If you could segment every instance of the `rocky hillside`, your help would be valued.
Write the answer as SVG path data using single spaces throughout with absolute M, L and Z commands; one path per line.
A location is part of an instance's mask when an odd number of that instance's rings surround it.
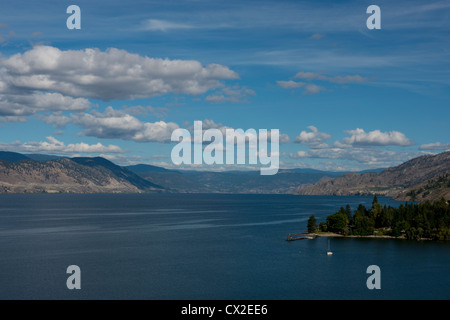
M 0 193 L 130 193 L 153 192 L 162 191 L 163 188 L 140 177 L 128 169 L 120 167 L 105 159 L 101 158 L 64 158 L 59 160 L 45 161 L 26 160 L 13 162 L 0 160 Z
M 395 200 L 408 201 L 418 201 L 422 202 L 427 200 L 431 201 L 435 201 L 441 199 L 442 197 L 448 200 L 450 199 L 450 171 L 441 175 L 435 177 L 419 184 L 409 188 L 403 191 L 394 198 Z
M 381 195 L 395 197 L 400 195 L 403 191 L 437 177 L 450 171 L 450 151 L 435 155 L 427 155 L 416 158 L 406 162 L 398 166 L 386 169 L 380 173 L 365 173 L 361 174 L 355 173 L 349 173 L 337 178 L 323 180 L 311 186 L 308 186 L 298 189 L 297 193 L 305 195 Z

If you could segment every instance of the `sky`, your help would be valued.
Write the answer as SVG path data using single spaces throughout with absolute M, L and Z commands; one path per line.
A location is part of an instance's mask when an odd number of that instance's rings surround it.
M 280 129 L 280 168 L 310 168 L 335 171 L 355 171 L 394 166 L 421 155 L 450 151 L 449 117 L 450 113 L 450 1 L 285 1 L 281 0 L 235 1 L 194 0 L 186 1 L 1 1 L 0 6 L 0 150 L 27 153 L 40 153 L 67 156 L 102 156 L 120 165 L 143 163 L 177 169 L 170 156 L 175 143 L 171 141 L 171 133 L 178 128 L 192 130 L 194 121 L 202 121 L 204 129 Z M 381 29 L 369 29 L 365 23 L 371 15 L 365 11 L 372 3 L 380 7 Z M 66 9 L 74 4 L 80 7 L 81 29 L 68 29 L 66 22 L 71 15 Z M 244 165 L 209 166 L 204 164 L 182 167 L 204 170 L 231 170 L 252 168 Z

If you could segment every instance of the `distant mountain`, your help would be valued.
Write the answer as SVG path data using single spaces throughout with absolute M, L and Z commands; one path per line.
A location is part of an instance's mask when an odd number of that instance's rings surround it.
M 268 176 L 262 176 L 259 171 L 231 171 L 221 172 L 199 171 L 171 171 L 152 170 L 143 172 L 135 171 L 140 176 L 169 190 L 182 193 L 249 193 L 282 194 L 293 193 L 300 184 L 313 184 L 321 179 L 335 176 L 325 172 L 316 172 L 312 173 L 298 172 L 287 170 L 280 170 L 276 175 Z
M 297 190 L 297 194 L 310 195 L 382 195 L 395 197 L 407 189 L 450 171 L 450 151 L 435 155 L 427 155 L 416 158 L 406 162 L 398 166 L 386 169 L 379 173 L 349 173 L 337 178 L 323 180 L 311 186 L 301 187 Z
M 280 169 L 279 171 L 295 172 L 300 173 L 320 173 L 334 176 L 338 176 L 343 174 L 345 172 L 337 172 L 329 171 L 325 171 L 309 168 L 294 168 L 290 169 Z
M 283 169 L 281 170 L 288 171 L 292 171 L 302 173 L 322 173 L 331 176 L 340 176 L 349 172 L 345 172 L 339 171 L 340 172 L 334 171 L 324 171 L 315 169 L 307 168 L 294 168 L 292 169 Z M 378 168 L 374 169 L 369 169 L 361 171 L 356 171 L 356 173 L 366 173 L 373 172 L 378 173 L 383 171 L 387 168 Z
M 1 151 L 0 152 L 0 160 L 11 162 L 14 162 L 27 160 L 31 160 L 30 158 L 22 154 L 13 152 Z
M 135 165 L 127 166 L 126 168 L 136 173 L 141 173 L 158 172 L 176 172 L 178 171 L 166 169 L 161 167 L 152 165 L 144 164 L 137 164 L 139 165 Z
M 32 160 L 39 161 L 50 161 L 65 158 L 65 157 L 58 156 L 54 155 L 38 154 L 26 154 L 27 157 Z
M 27 160 L 44 161 L 55 160 L 63 158 L 63 157 L 53 155 L 39 154 L 23 154 L 14 152 L 0 151 L 0 160 L 11 162 L 23 161 Z
M 62 158 L 62 159 L 47 161 L 38 161 L 32 160 L 11 162 L 0 160 L 0 193 L 127 193 L 158 192 L 165 191 L 163 188 L 140 177 L 128 169 L 120 167 L 105 159 L 101 158 Z

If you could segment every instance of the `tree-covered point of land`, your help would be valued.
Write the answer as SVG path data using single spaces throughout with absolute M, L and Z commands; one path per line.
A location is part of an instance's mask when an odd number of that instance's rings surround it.
M 341 207 L 339 211 L 328 216 L 325 222 L 320 222 L 319 226 L 319 230 L 333 232 L 345 235 L 357 235 L 364 236 L 376 234 L 381 235 L 388 235 L 396 237 L 404 236 L 408 239 L 450 240 L 450 204 L 444 199 L 433 202 L 426 202 L 418 204 L 412 203 L 401 204 L 398 208 L 379 204 L 375 195 L 370 209 L 361 204 L 352 212 L 350 206 Z M 317 231 L 317 222 L 314 216 L 310 216 L 311 223 Z M 308 232 L 310 224 L 308 221 Z

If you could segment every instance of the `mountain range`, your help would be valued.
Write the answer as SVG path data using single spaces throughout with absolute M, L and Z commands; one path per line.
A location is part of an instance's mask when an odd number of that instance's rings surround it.
M 324 178 L 337 177 L 343 173 L 304 169 L 280 170 L 277 175 L 269 176 L 261 176 L 259 171 L 240 171 L 212 172 L 185 170 L 173 170 L 151 165 L 141 164 L 125 167 L 119 166 L 110 161 L 100 157 L 90 158 L 67 158 L 50 155 L 28 154 L 0 151 L 0 193 L 128 193 L 159 192 L 194 193 L 293 193 L 299 185 L 315 183 Z
M 0 151 L 0 193 L 137 193 L 160 192 L 185 193 L 248 193 L 271 194 L 332 195 L 380 195 L 392 197 L 398 200 L 414 201 L 433 200 L 442 197 L 450 200 L 450 151 L 435 155 L 426 155 L 413 159 L 395 167 L 367 171 L 343 173 L 310 169 L 281 169 L 276 175 L 263 176 L 257 171 L 231 171 L 221 172 L 182 170 L 172 170 L 152 165 L 142 164 L 123 167 L 101 157 L 88 158 L 84 157 L 69 158 L 42 154 L 28 154 Z
M 415 201 L 434 200 L 443 196 L 448 200 L 450 199 L 449 179 L 450 171 L 450 151 L 434 155 L 426 155 L 415 158 L 395 167 L 388 168 L 378 173 L 348 173 L 336 178 L 325 179 L 310 186 L 302 186 L 297 189 L 297 194 L 306 195 L 337 195 L 341 196 L 356 195 L 380 195 L 392 197 L 398 200 Z
M 164 187 L 172 192 L 185 193 L 249 193 L 282 194 L 293 193 L 300 184 L 313 184 L 324 178 L 337 177 L 343 173 L 319 171 L 280 170 L 276 175 L 268 176 L 260 175 L 260 171 L 230 171 L 222 172 L 179 170 L 169 170 L 151 166 L 140 165 L 138 169 L 134 166 L 128 167 L 127 168 L 134 171 L 142 177 Z

